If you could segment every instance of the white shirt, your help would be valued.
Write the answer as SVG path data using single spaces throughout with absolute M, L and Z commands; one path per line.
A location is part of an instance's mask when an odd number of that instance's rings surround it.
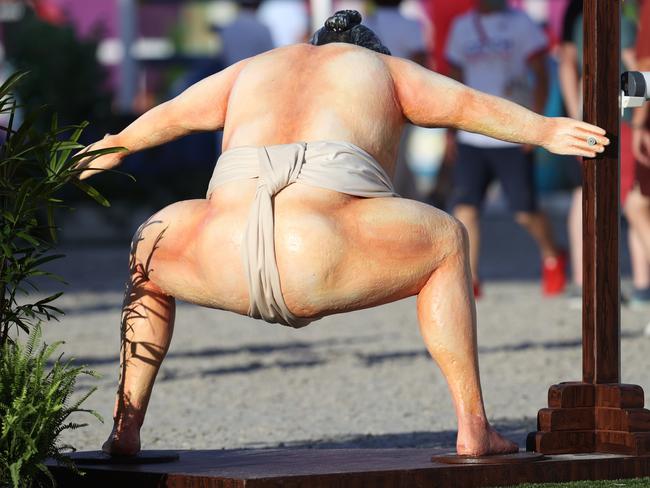
M 309 15 L 305 2 L 298 0 L 266 0 L 261 5 L 257 12 L 258 19 L 270 29 L 275 48 L 296 43 L 304 42 L 308 35 L 309 23 Z
M 445 53 L 449 62 L 463 71 L 463 83 L 478 90 L 514 101 L 523 105 L 531 105 L 534 87 L 530 80 L 528 61 L 533 55 L 547 48 L 548 42 L 546 35 L 524 12 L 515 10 L 506 10 L 482 15 L 474 10 L 457 18 L 451 29 Z M 458 142 L 479 147 L 509 147 L 518 145 L 469 132 L 459 131 Z

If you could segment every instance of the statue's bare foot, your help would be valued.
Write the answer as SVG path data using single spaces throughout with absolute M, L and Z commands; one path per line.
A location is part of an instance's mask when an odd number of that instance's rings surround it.
M 112 431 L 108 438 L 102 446 L 102 451 L 113 456 L 135 456 L 140 450 L 140 437 L 139 428 L 128 428 L 117 423 L 115 423 Z
M 457 452 L 459 455 L 480 456 L 515 453 L 519 450 L 518 445 L 502 436 L 486 422 L 481 421 L 471 422 L 459 427 L 457 442 Z

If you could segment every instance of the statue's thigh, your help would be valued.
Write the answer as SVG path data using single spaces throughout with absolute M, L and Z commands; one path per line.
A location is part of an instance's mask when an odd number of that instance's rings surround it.
M 315 233 L 306 244 L 308 250 L 296 255 L 297 260 L 289 264 L 283 259 L 279 259 L 280 269 L 287 305 L 294 313 L 320 315 L 353 310 L 382 304 L 417 294 L 440 262 L 450 251 L 454 234 L 458 229 L 457 221 L 442 211 L 416 201 L 398 198 L 357 199 L 327 218 L 332 222 L 331 230 L 324 229 L 321 234 Z M 283 249 L 280 245 L 278 255 L 283 258 Z
M 174 203 L 156 213 L 141 226 L 133 240 L 131 263 L 139 263 L 146 272 L 149 279 L 166 293 L 180 300 L 214 308 L 220 308 L 242 313 L 248 310 L 248 290 L 244 280 L 240 245 L 243 228 L 242 215 L 220 213 L 206 200 L 190 200 Z

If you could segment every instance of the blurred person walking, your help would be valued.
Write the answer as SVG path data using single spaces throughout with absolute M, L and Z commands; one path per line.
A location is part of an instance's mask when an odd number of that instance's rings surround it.
M 446 50 L 451 76 L 473 88 L 508 99 L 528 107 L 538 113 L 542 113 L 546 102 L 548 83 L 546 68 L 547 39 L 545 34 L 524 12 L 508 8 L 506 0 L 478 0 L 477 8 L 457 18 L 452 27 Z M 489 185 L 494 179 L 498 180 L 518 223 L 524 227 L 535 240 L 541 252 L 543 271 L 543 294 L 548 295 L 558 294 L 564 290 L 566 259 L 564 253 L 557 246 L 548 220 L 545 214 L 538 210 L 534 179 L 534 164 L 531 148 L 460 130 L 456 135 L 457 145 L 451 199 L 453 213 L 467 228 L 470 245 L 470 261 L 476 297 L 481 295 L 479 271 L 480 238 L 479 211 Z M 534 87 L 530 82 L 530 72 L 534 74 Z
M 366 25 L 376 33 L 393 55 L 416 62 L 425 67 L 428 55 L 427 45 L 423 25 L 417 20 L 408 18 L 401 13 L 400 8 L 403 0 L 375 0 L 375 8 L 373 14 L 366 19 Z M 431 130 L 424 128 L 416 128 L 409 124 L 404 127 L 400 143 L 394 179 L 395 190 L 405 198 L 422 199 L 418 192 L 414 174 L 408 164 L 407 155 L 407 145 L 414 130 L 420 129 L 424 131 Z
M 636 197 L 631 197 L 634 184 L 635 165 L 632 150 L 632 130 L 629 124 L 629 114 L 621 122 L 621 174 L 620 201 L 630 225 L 628 232 L 628 244 L 630 251 L 634 289 L 631 299 L 632 303 L 650 303 L 650 267 L 648 258 L 650 254 L 645 251 L 636 224 L 640 215 Z M 566 10 L 563 23 L 562 38 L 559 51 L 559 75 L 561 89 L 567 115 L 577 119 L 582 119 L 582 98 L 583 12 L 583 0 L 572 0 Z M 571 259 L 572 283 L 567 292 L 567 296 L 572 306 L 580 307 L 582 303 L 582 180 L 580 160 L 576 159 L 569 172 L 569 177 L 574 187 L 568 219 L 568 231 Z M 637 28 L 629 18 L 622 16 L 621 35 L 621 54 L 622 64 L 621 69 L 635 69 L 636 61 L 634 46 Z
M 378 34 L 394 56 L 409 59 L 425 67 L 427 58 L 427 42 L 425 38 L 423 25 L 418 21 L 404 16 L 400 10 L 402 0 L 375 0 L 375 9 L 372 15 L 367 18 L 366 25 Z
M 270 29 L 257 18 L 257 11 L 260 4 L 259 0 L 239 0 L 240 9 L 235 19 L 230 23 L 218 30 L 223 43 L 223 50 L 222 57 L 227 67 L 240 61 L 267 51 L 273 49 L 274 45 Z
M 634 111 L 631 121 L 631 144 L 634 161 L 634 171 L 632 188 L 629 192 L 624 210 L 626 216 L 637 237 L 644 254 L 646 267 L 650 253 L 650 111 L 647 103 Z M 643 3 L 636 43 L 636 69 L 643 71 L 650 71 L 650 0 Z M 630 304 L 647 303 L 650 299 L 650 286 L 644 289 L 637 287 Z M 646 334 L 650 336 L 650 324 L 646 330 Z

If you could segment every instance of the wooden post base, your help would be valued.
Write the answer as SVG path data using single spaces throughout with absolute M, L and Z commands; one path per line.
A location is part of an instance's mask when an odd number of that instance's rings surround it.
M 592 452 L 634 455 L 650 455 L 650 411 L 644 408 L 644 392 L 640 386 L 623 384 L 595 384 L 576 382 L 569 382 L 551 386 L 549 390 L 548 401 L 549 407 L 538 411 L 538 431 L 528 434 L 527 450 L 547 454 L 594 453 Z

